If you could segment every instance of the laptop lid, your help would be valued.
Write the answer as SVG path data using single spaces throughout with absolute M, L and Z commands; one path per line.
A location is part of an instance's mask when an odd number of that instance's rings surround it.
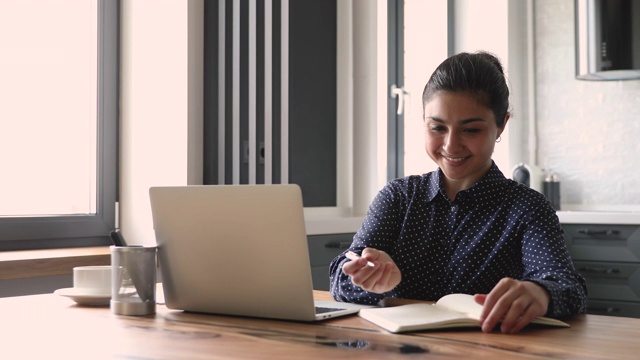
M 301 192 L 298 185 L 221 185 L 154 187 L 150 189 L 151 206 L 166 305 L 170 308 L 197 312 L 309 321 L 332 316 L 329 312 L 317 318 L 313 298 L 313 290 Z M 341 314 L 358 312 L 359 306 L 346 306 L 351 308 Z

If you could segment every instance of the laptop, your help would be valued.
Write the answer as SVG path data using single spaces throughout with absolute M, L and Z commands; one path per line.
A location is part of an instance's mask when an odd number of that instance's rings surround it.
M 315 321 L 355 313 L 369 306 L 338 302 L 314 301 L 311 271 L 305 226 L 301 190 L 296 184 L 280 185 L 219 185 L 152 187 L 149 192 L 165 301 L 167 308 L 193 312 L 245 316 L 300 321 Z

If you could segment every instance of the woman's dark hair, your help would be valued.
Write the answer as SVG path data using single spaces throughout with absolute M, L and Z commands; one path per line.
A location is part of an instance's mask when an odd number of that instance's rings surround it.
M 504 126 L 504 120 L 509 111 L 509 91 L 502 65 L 497 57 L 487 52 L 468 53 L 464 52 L 450 57 L 441 63 L 432 74 L 424 89 L 422 97 L 423 107 L 439 92 L 443 91 L 452 92 L 463 92 L 472 95 L 485 106 L 492 111 L 496 119 L 497 126 L 500 128 Z

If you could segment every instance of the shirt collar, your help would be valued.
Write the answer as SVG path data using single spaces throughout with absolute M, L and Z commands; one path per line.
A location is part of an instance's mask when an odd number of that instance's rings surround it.
M 492 164 L 488 172 L 477 182 L 469 188 L 458 193 L 457 200 L 461 200 L 471 195 L 477 195 L 491 190 L 494 191 L 496 187 L 507 179 L 492 160 Z M 444 183 L 444 175 L 439 167 L 436 171 L 432 172 L 428 180 L 429 182 L 427 189 L 427 198 L 429 202 L 433 201 L 439 193 L 442 195 L 444 199 L 447 199 Z
M 432 172 L 428 174 L 427 199 L 428 202 L 432 202 L 438 194 L 442 194 L 446 200 L 446 194 L 443 179 L 442 169 L 438 168 L 437 170 Z
M 470 195 L 481 194 L 490 191 L 495 191 L 497 187 L 498 187 L 506 181 L 506 178 L 493 161 L 492 165 L 487 173 L 476 183 L 469 188 L 460 192 Z

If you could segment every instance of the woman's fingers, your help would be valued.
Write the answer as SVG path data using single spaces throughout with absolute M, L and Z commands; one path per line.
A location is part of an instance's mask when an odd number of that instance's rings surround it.
M 545 314 L 548 308 L 549 298 L 546 290 L 539 285 L 528 281 L 520 281 L 508 278 L 503 278 L 488 295 L 478 294 L 473 298 L 484 307 L 480 317 L 483 331 L 488 332 L 492 331 L 497 324 L 501 323 L 501 331 L 505 333 L 512 333 L 520 330 L 531 322 L 534 318 Z
M 371 248 L 365 248 L 360 258 L 356 258 L 345 263 L 342 270 L 345 274 L 350 276 L 353 284 L 367 291 L 378 293 L 383 293 L 393 289 L 400 281 L 400 274 L 399 270 L 389 255 L 382 251 Z M 374 266 L 367 265 L 372 262 Z

